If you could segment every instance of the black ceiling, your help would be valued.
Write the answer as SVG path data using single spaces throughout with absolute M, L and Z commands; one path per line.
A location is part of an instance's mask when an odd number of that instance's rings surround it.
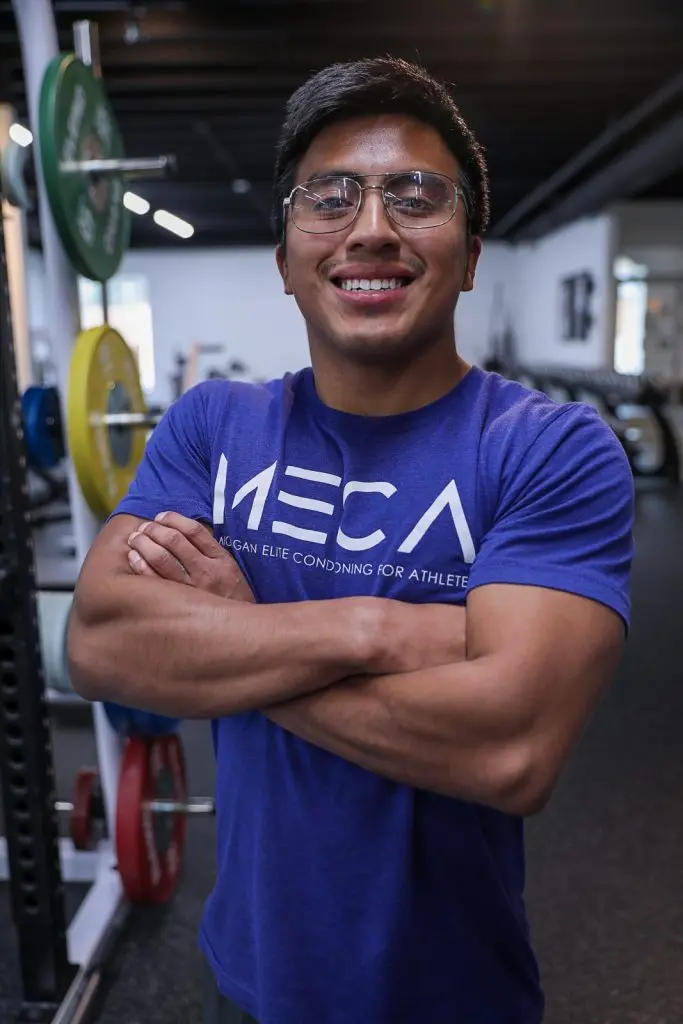
M 454 96 L 489 153 L 494 227 L 513 207 L 595 138 L 683 70 L 683 0 L 431 0 L 298 0 L 193 0 L 186 2 L 55 1 L 54 5 L 62 50 L 73 50 L 72 23 L 79 18 L 91 18 L 98 23 L 104 79 L 120 123 L 129 156 L 175 152 L 179 169 L 171 180 L 135 184 L 134 190 L 194 224 L 193 245 L 270 243 L 269 210 L 274 149 L 286 98 L 309 73 L 332 61 L 386 52 L 416 60 L 453 85 Z M 11 3 L 0 2 L 1 99 L 13 102 L 22 117 L 26 116 L 20 53 Z M 145 218 L 135 218 L 133 245 L 183 244 Z M 660 184 L 648 182 L 647 196 L 683 197 L 683 178 L 667 167 Z M 233 190 L 235 179 L 246 179 L 252 188 L 242 195 Z

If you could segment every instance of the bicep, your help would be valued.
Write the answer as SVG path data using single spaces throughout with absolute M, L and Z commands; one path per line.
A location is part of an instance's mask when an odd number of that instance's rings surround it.
M 133 575 L 128 563 L 128 538 L 145 520 L 140 517 L 128 514 L 121 514 L 113 517 L 103 526 L 90 548 L 82 565 L 76 585 L 74 596 L 74 609 L 77 615 L 93 614 L 118 576 Z
M 493 584 L 479 587 L 469 594 L 467 605 L 467 650 L 469 659 L 487 658 L 499 687 L 499 697 L 521 730 L 555 734 L 558 743 L 564 746 L 573 740 L 614 675 L 623 649 L 625 630 L 622 618 L 608 606 L 572 593 L 536 586 Z

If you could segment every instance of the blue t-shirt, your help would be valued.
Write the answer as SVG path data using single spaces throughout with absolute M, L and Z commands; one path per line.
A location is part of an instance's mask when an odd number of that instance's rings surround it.
M 634 480 L 620 443 L 593 408 L 579 403 L 562 405 L 495 374 L 473 368 L 451 392 L 421 410 L 372 419 L 330 409 L 318 398 L 310 369 L 261 386 L 223 381 L 203 382 L 174 403 L 153 433 L 133 486 L 116 511 L 150 518 L 166 508 L 213 523 L 216 538 L 232 551 L 260 603 L 374 595 L 414 602 L 464 602 L 472 588 L 492 583 L 526 584 L 569 591 L 609 606 L 628 624 Z M 223 993 L 263 1024 L 540 1024 L 544 999 L 525 915 L 523 821 L 515 816 L 390 781 L 295 737 L 256 711 L 215 721 L 218 876 L 204 913 L 200 941 Z

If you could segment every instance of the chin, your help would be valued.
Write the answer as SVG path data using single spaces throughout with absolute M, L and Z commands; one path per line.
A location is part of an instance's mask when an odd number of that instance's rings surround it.
M 346 359 L 370 366 L 384 365 L 406 360 L 418 354 L 422 347 L 418 339 L 410 336 L 402 335 L 398 336 L 393 334 L 373 334 L 365 336 L 356 334 L 350 337 L 337 337 L 330 340 L 331 346 Z

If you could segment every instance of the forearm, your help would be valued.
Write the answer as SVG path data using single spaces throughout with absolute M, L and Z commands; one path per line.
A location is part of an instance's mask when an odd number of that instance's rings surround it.
M 321 688 L 361 669 L 366 671 L 372 643 L 372 610 L 362 599 L 260 606 L 226 599 L 172 582 L 123 574 L 108 584 L 106 594 L 91 601 L 77 589 L 68 632 L 68 651 L 72 683 L 77 691 L 90 700 L 112 700 L 168 715 L 183 717 L 217 717 L 254 709 Z
M 512 813 L 522 813 L 527 797 L 527 749 L 522 721 L 514 709 L 502 707 L 490 680 L 490 670 L 483 659 L 402 674 L 351 678 L 317 694 L 268 709 L 267 716 L 287 730 L 370 771 L 396 781 L 478 803 L 484 803 Z

